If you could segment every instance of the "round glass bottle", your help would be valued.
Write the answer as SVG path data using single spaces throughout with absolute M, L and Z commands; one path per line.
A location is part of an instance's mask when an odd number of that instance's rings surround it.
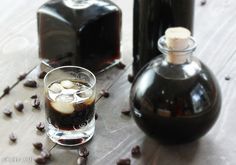
M 170 45 L 172 44 L 167 37 L 164 36 L 159 39 L 158 44 L 159 49 L 163 54 L 157 57 L 147 64 L 138 74 L 133 83 L 130 94 L 130 104 L 132 113 L 137 124 L 144 132 L 153 137 L 158 139 L 162 142 L 167 143 L 182 143 L 194 140 L 204 135 L 213 125 L 218 117 L 221 106 L 221 94 L 219 86 L 215 77 L 208 67 L 198 59 L 192 55 L 196 48 L 196 44 L 194 38 L 190 37 L 180 42 L 184 47 L 179 49 L 177 48 L 172 49 Z

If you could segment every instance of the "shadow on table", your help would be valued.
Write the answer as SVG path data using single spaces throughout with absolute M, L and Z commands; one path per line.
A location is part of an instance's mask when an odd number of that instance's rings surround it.
M 170 145 L 162 144 L 155 140 L 151 138 L 146 136 L 143 141 L 142 146 L 142 159 L 139 165 L 143 164 L 152 165 L 168 165 L 172 164 L 177 165 L 188 165 L 193 163 L 195 159 L 195 155 L 196 155 L 200 146 L 200 140 L 185 144 L 177 145 Z

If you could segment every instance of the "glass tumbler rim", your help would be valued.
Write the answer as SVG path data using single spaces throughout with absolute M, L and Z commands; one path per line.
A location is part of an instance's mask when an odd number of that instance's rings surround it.
M 85 90 L 93 89 L 95 87 L 96 83 L 96 76 L 89 70 L 83 67 L 71 65 L 64 65 L 66 66 L 62 66 L 51 69 L 53 70 L 48 71 L 43 80 L 44 84 L 44 88 L 45 88 L 47 83 L 46 82 L 48 76 L 53 72 L 57 70 L 63 69 L 66 68 L 70 68 L 79 69 L 83 70 L 87 72 L 91 75 L 93 80 L 94 80 L 93 83 Z

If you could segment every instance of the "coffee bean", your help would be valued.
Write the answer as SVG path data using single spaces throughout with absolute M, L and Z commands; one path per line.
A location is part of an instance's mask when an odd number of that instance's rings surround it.
M 116 66 L 118 67 L 116 68 L 123 69 L 127 66 L 125 64 L 120 61 Z
M 29 98 L 34 99 L 38 98 L 37 94 L 32 95 L 31 97 Z
M 23 85 L 26 87 L 35 88 L 37 87 L 37 82 L 35 80 L 29 79 L 25 81 Z
M 136 145 L 136 146 L 132 148 L 131 153 L 133 157 L 139 157 L 141 155 L 140 146 Z
M 42 150 L 40 154 L 41 156 L 42 157 L 48 160 L 51 159 L 51 153 L 48 151 L 44 149 L 45 150 Z
M 132 83 L 134 79 L 134 76 L 132 74 L 128 74 L 128 78 L 127 78 L 130 83 Z
M 16 103 L 15 101 L 14 108 L 20 112 L 22 112 L 23 108 L 24 110 L 24 105 L 22 101 L 17 101 Z
M 37 130 L 42 131 L 40 132 L 44 132 L 45 131 L 45 127 L 44 123 L 40 122 L 36 125 Z
M 130 165 L 131 164 L 131 160 L 128 158 L 124 158 L 126 159 L 121 159 L 117 161 L 117 165 Z
M 4 96 L 5 95 L 10 93 L 10 87 L 8 85 L 3 91 Z
M 44 145 L 40 142 L 35 142 L 37 143 L 33 143 L 34 148 L 40 151 L 42 150 L 43 146 Z
M 130 111 L 131 113 L 130 109 L 122 109 L 121 113 L 124 115 L 129 116 L 130 116 Z
M 17 139 L 17 138 L 14 133 L 11 133 L 9 136 L 10 141 L 11 141 L 15 143 Z
M 207 1 L 208 0 L 201 0 L 200 5 L 202 6 L 206 5 Z
M 89 154 L 89 152 L 86 147 L 83 147 L 83 146 L 79 148 L 79 156 L 86 158 Z
M 43 79 L 47 73 L 48 72 L 42 71 L 38 76 L 39 79 Z
M 43 157 L 40 156 L 36 158 L 35 161 L 37 164 L 43 165 L 47 163 L 47 160 Z
M 77 165 L 86 165 L 86 163 L 87 159 L 83 157 L 81 157 L 79 156 L 77 160 Z
M 226 80 L 228 81 L 232 78 L 230 76 L 226 76 L 225 79 Z
M 103 89 L 100 91 L 100 93 L 103 97 L 107 98 L 111 95 L 110 94 L 107 90 Z
M 96 112 L 95 114 L 95 120 L 99 119 L 98 118 L 98 114 Z
M 5 116 L 10 117 L 12 116 L 12 111 L 8 108 L 4 108 L 3 113 Z
M 20 73 L 20 75 L 16 78 L 20 81 L 26 78 L 27 74 L 28 73 Z
M 37 98 L 36 98 L 32 100 L 31 103 L 32 107 L 34 107 L 36 109 L 40 109 L 40 100 Z

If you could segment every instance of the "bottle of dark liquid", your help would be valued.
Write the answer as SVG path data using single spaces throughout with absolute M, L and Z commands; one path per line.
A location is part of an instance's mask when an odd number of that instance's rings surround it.
M 110 65 L 120 58 L 121 19 L 121 12 L 120 8 L 108 0 L 51 0 L 40 7 L 37 14 L 38 22 L 39 48 L 39 56 L 43 61 L 45 63 L 52 66 L 73 65 L 81 66 L 91 70 L 96 71 L 103 69 Z
M 165 30 L 169 27 L 177 26 L 181 26 L 189 29 L 192 31 L 193 26 L 194 6 L 194 0 L 134 0 L 134 6 L 133 29 L 133 74 L 136 75 L 139 70 L 147 63 L 156 56 L 160 54 L 160 53 L 156 47 L 158 39 L 164 34 Z
M 155 58 L 144 67 L 140 71 L 137 75 L 131 89 L 130 98 L 131 111 L 138 126 L 147 134 L 165 143 L 182 143 L 194 140 L 204 135 L 213 125 L 218 117 L 221 106 L 221 93 L 216 79 L 211 71 L 202 62 L 192 55 L 196 47 L 194 39 L 190 37 L 190 33 L 187 29 L 181 28 L 169 28 L 165 37 L 160 38 L 158 45 L 160 51 L 164 54 Z

